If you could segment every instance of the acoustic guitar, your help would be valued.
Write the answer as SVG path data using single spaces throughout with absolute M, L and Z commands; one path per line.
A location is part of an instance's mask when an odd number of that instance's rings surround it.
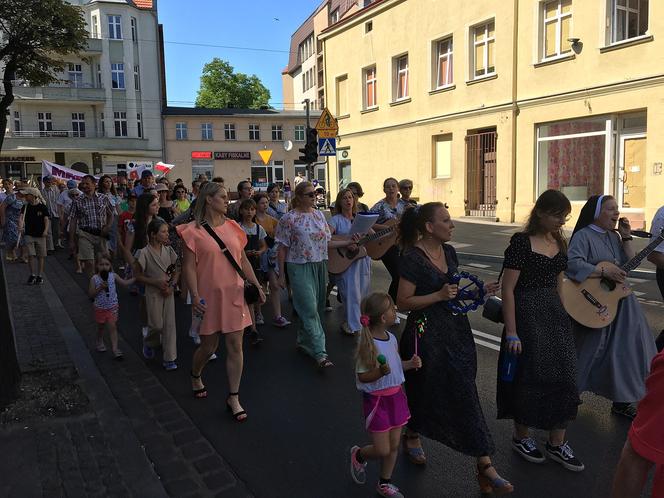
M 380 259 L 390 248 L 396 244 L 398 236 L 398 232 L 397 227 L 400 220 L 395 218 L 387 221 L 383 224 L 389 227 L 378 232 L 382 234 L 380 237 L 371 239 L 366 245 L 367 254 L 374 260 Z
M 605 277 L 591 276 L 582 282 L 576 282 L 566 277 L 563 278 L 559 291 L 560 297 L 563 305 L 569 316 L 579 323 L 589 328 L 602 328 L 608 326 L 615 318 L 620 300 L 632 293 L 631 288 L 627 282 L 619 283 Z M 627 273 L 637 268 L 640 264 L 658 245 L 664 241 L 664 230 L 663 228 L 658 237 L 654 238 L 650 244 L 620 268 Z
M 369 251 L 369 245 L 380 241 L 384 239 L 391 239 L 392 241 L 385 249 L 379 257 L 393 245 L 396 239 L 391 236 L 396 233 L 397 224 L 394 225 L 369 235 L 364 236 L 356 243 L 357 249 L 351 251 L 346 247 L 331 249 L 328 254 L 328 272 L 332 274 L 338 274 L 342 273 L 355 261 L 368 255 L 375 259 Z M 378 250 L 382 250 L 382 245 L 378 245 Z M 376 249 L 372 248 L 373 253 L 376 254 Z

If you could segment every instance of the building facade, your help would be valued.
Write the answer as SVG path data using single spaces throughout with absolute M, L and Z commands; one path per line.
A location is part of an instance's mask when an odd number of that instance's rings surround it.
M 306 115 L 304 111 L 278 111 L 270 109 L 212 109 L 167 107 L 164 112 L 165 144 L 166 162 L 176 165 L 169 173 L 169 178 L 174 179 L 180 178 L 188 185 L 202 173 L 209 179 L 219 176 L 223 177 L 227 186 L 233 191 L 239 181 L 250 179 L 257 190 L 263 189 L 273 182 L 282 184 L 287 177 L 291 182 L 300 171 L 307 178 L 306 165 L 299 162 L 298 158 L 301 154 L 298 149 L 304 147 L 306 140 Z M 325 187 L 325 168 L 319 165 L 314 173 L 316 178 Z M 263 161 L 258 151 L 272 151 L 267 165 Z M 315 111 L 310 114 L 313 125 L 318 118 L 320 113 Z
M 664 5 L 646 0 L 581 0 L 438 2 L 434 0 L 379 0 L 323 31 L 319 37 L 325 56 L 325 93 L 328 107 L 339 120 L 338 156 L 330 163 L 330 184 L 336 186 L 358 180 L 371 200 L 381 198 L 383 177 L 412 178 L 416 196 L 422 201 L 440 200 L 448 203 L 453 216 L 474 216 L 503 221 L 523 221 L 538 195 L 549 187 L 562 190 L 572 201 L 574 218 L 589 195 L 601 193 L 615 195 L 623 211 L 640 227 L 662 203 L 664 144 L 648 138 L 648 129 L 658 130 L 664 120 L 663 88 Z
M 12 104 L 2 152 L 0 156 L 0 176 L 17 178 L 41 175 L 41 161 L 46 160 L 84 172 L 115 174 L 126 169 L 128 164 L 153 164 L 162 159 L 163 145 L 161 110 L 164 93 L 161 32 L 158 22 L 156 0 L 68 0 L 81 7 L 88 26 L 89 36 L 86 50 L 77 57 L 66 59 L 64 72 L 58 75 L 60 82 L 38 88 L 26 80 L 14 80 L 14 100 Z

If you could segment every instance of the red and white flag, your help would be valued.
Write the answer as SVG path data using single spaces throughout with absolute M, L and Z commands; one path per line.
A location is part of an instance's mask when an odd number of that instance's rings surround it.
M 160 161 L 155 164 L 154 169 L 164 174 L 167 174 L 174 166 L 175 165 L 171 164 L 164 163 Z

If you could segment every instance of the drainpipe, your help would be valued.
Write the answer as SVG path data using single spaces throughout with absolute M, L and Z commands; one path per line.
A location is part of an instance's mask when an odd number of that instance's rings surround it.
M 518 145 L 517 132 L 517 125 L 519 110 L 517 105 L 518 95 L 518 46 L 519 24 L 519 0 L 513 0 L 513 7 L 514 11 L 513 18 L 514 22 L 513 33 L 513 45 L 512 49 L 513 57 L 513 67 L 512 72 L 513 76 L 512 85 L 512 153 L 510 203 L 510 222 L 515 222 L 516 189 L 517 179 L 517 150 Z

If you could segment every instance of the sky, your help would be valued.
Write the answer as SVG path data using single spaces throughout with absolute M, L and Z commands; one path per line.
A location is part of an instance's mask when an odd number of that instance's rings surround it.
M 200 78 L 204 64 L 217 57 L 229 62 L 237 72 L 258 76 L 271 93 L 271 105 L 276 108 L 283 108 L 281 72 L 287 65 L 291 35 L 322 1 L 320 0 L 246 0 L 242 1 L 226 0 L 159 0 L 158 5 L 159 22 L 164 26 L 167 97 L 170 106 L 193 107 L 200 84 Z M 228 47 L 244 47 L 240 49 L 183 45 L 179 43 L 205 44 Z

